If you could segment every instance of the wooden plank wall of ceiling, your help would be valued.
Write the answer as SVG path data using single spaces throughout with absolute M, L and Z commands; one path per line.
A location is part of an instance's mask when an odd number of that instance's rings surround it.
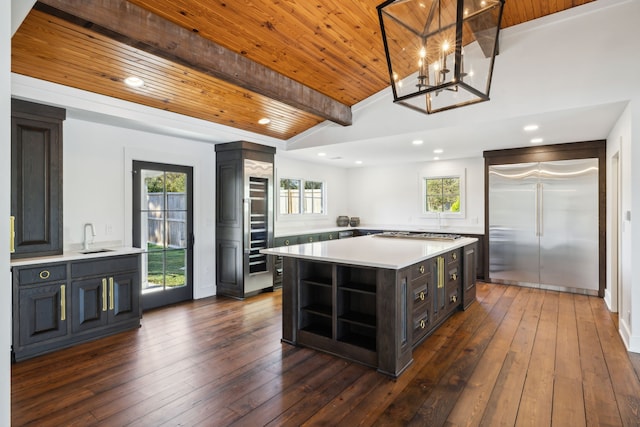
M 35 9 L 27 17 L 12 39 L 12 72 L 185 115 L 281 139 L 286 140 L 322 122 L 325 118 L 239 86 L 226 82 L 207 73 L 153 54 L 137 45 L 130 45 L 93 30 L 90 25 L 80 25 Z M 129 0 L 139 7 L 295 81 L 349 107 L 388 86 L 388 72 L 380 33 L 376 7 L 382 0 L 343 1 L 339 0 L 294 0 L 284 1 L 262 0 L 229 1 L 173 0 Z M 587 3 L 595 0 L 506 0 L 502 28 L 511 26 Z M 129 75 L 136 75 L 146 80 L 143 88 L 133 89 L 121 83 Z M 259 125 L 258 120 L 263 117 L 271 118 L 269 125 Z

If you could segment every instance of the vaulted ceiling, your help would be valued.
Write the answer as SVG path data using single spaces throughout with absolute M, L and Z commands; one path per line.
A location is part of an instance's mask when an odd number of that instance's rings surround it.
M 36 4 L 12 39 L 12 72 L 285 140 L 327 120 L 348 126 L 351 122 L 351 106 L 388 86 L 388 74 L 376 8 L 381 0 L 342 1 L 338 0 L 214 0 L 43 0 Z M 588 0 L 506 0 L 502 29 L 592 1 Z M 129 75 L 144 79 L 144 87 L 130 88 L 122 83 Z M 257 123 L 262 117 L 272 121 L 265 125 Z

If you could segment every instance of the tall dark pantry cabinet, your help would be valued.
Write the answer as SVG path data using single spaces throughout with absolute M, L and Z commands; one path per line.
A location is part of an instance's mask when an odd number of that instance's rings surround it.
M 274 210 L 274 160 L 275 148 L 243 141 L 215 145 L 216 155 L 216 281 L 218 294 L 238 298 L 244 298 L 273 287 L 273 260 L 271 256 L 261 254 L 259 250 L 273 246 Z

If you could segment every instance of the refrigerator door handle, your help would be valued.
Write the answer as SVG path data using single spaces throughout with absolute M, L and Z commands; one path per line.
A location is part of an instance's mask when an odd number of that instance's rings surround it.
M 540 183 L 536 183 L 535 192 L 535 235 L 538 236 L 540 235 L 540 211 L 539 207 L 540 189 Z
M 538 236 L 543 236 L 544 234 L 544 214 L 543 216 L 544 208 L 544 185 L 543 183 L 539 183 L 539 189 L 538 193 L 539 201 L 539 207 L 538 216 L 539 220 L 538 225 Z

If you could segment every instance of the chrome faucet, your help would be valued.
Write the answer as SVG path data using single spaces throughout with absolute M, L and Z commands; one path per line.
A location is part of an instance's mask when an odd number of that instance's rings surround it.
M 90 228 L 92 237 L 91 243 L 93 243 L 93 239 L 96 235 L 94 225 L 91 223 L 86 223 L 84 226 L 84 233 L 83 250 L 89 250 L 89 245 L 90 243 L 87 236 L 87 228 Z

